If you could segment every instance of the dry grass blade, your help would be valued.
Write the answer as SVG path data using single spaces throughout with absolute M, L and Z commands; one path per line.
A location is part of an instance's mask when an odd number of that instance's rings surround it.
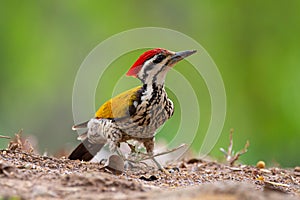
M 275 186 L 289 187 L 290 187 L 290 185 L 282 183 L 279 183 L 271 181 L 264 181 L 264 183 Z
M 284 193 L 287 193 L 287 190 L 285 189 L 290 188 L 290 185 L 282 183 L 279 183 L 271 181 L 264 181 L 265 185 L 264 184 L 264 189 L 271 190 Z

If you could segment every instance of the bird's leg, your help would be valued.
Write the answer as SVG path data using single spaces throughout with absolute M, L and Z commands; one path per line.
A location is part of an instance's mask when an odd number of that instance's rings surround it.
M 129 143 L 126 144 L 129 146 L 131 152 L 129 153 L 131 154 L 136 153 L 136 151 L 135 146 Z
M 150 138 L 152 139 L 145 140 L 143 143 L 146 149 L 150 159 L 154 162 L 159 169 L 160 170 L 166 174 L 166 175 L 170 175 L 170 173 L 164 168 L 162 166 L 155 158 L 153 155 L 154 145 L 154 138 Z

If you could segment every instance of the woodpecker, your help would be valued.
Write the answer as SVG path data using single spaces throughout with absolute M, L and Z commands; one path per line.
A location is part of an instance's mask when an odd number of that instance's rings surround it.
M 142 83 L 142 85 L 124 92 L 106 102 L 98 109 L 93 118 L 86 122 L 73 126 L 72 129 L 75 130 L 87 127 L 87 131 L 79 137 L 82 141 L 73 152 L 69 155 L 69 159 L 74 160 L 78 159 L 85 161 L 91 160 L 95 155 L 107 143 L 111 152 L 119 151 L 120 143 L 130 140 L 135 140 L 143 144 L 148 154 L 153 156 L 154 144 L 154 137 L 158 128 L 164 124 L 173 114 L 174 110 L 173 102 L 168 97 L 164 85 L 167 72 L 179 61 L 195 53 L 197 50 L 189 50 L 177 52 L 170 51 L 162 48 L 155 48 L 144 52 L 130 68 L 126 75 L 138 78 Z M 153 157 L 153 160 L 161 170 L 162 168 Z

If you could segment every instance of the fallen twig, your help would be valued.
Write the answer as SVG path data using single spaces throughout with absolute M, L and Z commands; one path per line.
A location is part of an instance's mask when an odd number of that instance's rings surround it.
M 181 145 L 177 147 L 170 150 L 168 150 L 164 152 L 159 153 L 151 156 L 152 155 L 146 155 L 146 157 L 142 158 L 140 161 L 151 159 L 156 157 L 168 154 L 178 150 L 186 146 L 186 144 L 181 144 Z
M 159 153 L 151 156 L 147 155 L 149 157 L 144 157 L 144 158 L 139 161 L 141 161 L 149 159 L 160 156 L 168 154 L 178 150 L 186 146 L 186 144 L 181 144 L 181 145 L 177 147 L 170 150 L 168 150 L 164 152 Z
M 181 144 L 181 145 L 177 147 L 170 150 L 168 150 L 164 152 L 158 153 L 154 155 L 149 155 L 145 153 L 137 153 L 138 156 L 135 156 L 135 159 L 130 159 L 126 158 L 123 160 L 128 161 L 134 163 L 141 163 L 143 161 L 155 158 L 156 157 L 168 154 L 178 150 L 186 146 L 186 144 Z M 138 157 L 139 156 L 141 157 Z

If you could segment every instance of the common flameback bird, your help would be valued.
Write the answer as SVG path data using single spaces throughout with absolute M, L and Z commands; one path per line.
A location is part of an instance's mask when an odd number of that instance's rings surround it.
M 178 52 L 174 52 L 160 48 L 149 50 L 142 54 L 129 70 L 126 75 L 135 77 L 141 81 L 143 85 L 134 88 L 122 93 L 103 104 L 98 110 L 93 118 L 86 122 L 73 126 L 73 131 L 82 128 L 87 128 L 87 132 L 81 136 L 82 142 L 70 155 L 69 159 L 73 160 L 77 159 L 87 161 L 91 160 L 98 151 L 107 143 L 111 152 L 117 151 L 121 142 L 125 142 L 129 140 L 136 140 L 143 144 L 148 154 L 153 156 L 154 144 L 154 138 L 157 129 L 165 123 L 173 114 L 174 109 L 172 101 L 168 97 L 164 87 L 165 78 L 168 71 L 179 61 L 193 54 L 197 50 L 190 50 Z M 162 169 L 158 162 L 152 157 L 153 161 Z

